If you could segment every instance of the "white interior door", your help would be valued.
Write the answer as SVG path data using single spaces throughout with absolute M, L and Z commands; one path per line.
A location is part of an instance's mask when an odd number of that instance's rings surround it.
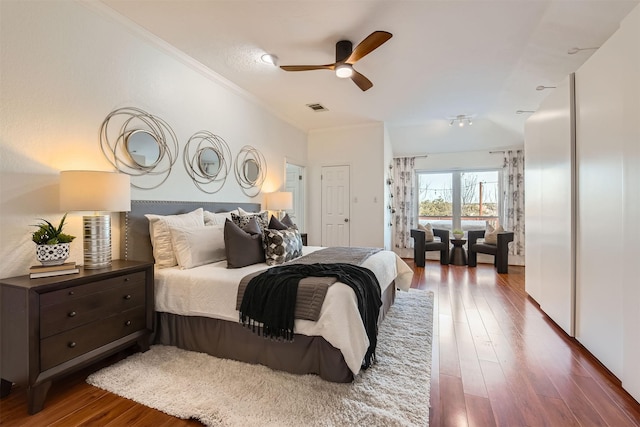
M 300 231 L 305 231 L 304 220 L 304 190 L 305 186 L 304 181 L 304 168 L 300 166 L 288 163 L 286 165 L 285 191 L 291 192 L 293 196 L 293 208 L 286 211 L 291 219 L 298 227 Z
M 322 207 L 322 234 L 321 238 L 322 246 L 350 246 L 350 220 L 349 216 L 350 184 L 350 170 L 349 166 L 326 166 L 322 168 L 322 195 L 321 199 Z

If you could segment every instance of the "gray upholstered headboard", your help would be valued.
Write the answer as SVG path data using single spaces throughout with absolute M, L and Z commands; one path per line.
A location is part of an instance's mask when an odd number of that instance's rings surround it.
M 259 212 L 261 207 L 259 203 L 203 202 L 157 201 L 142 201 L 132 200 L 131 205 L 131 211 L 122 213 L 120 220 L 120 255 L 121 259 L 144 261 L 154 261 L 149 233 L 149 224 L 145 214 L 170 215 L 188 213 L 200 207 L 211 212 L 218 212 L 231 211 L 240 207 L 249 212 Z

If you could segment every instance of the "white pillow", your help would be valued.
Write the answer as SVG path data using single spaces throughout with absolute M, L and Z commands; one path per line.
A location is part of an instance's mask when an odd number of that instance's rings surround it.
M 153 255 L 157 266 L 161 268 L 177 266 L 177 260 L 173 251 L 169 226 L 174 227 L 193 227 L 204 226 L 203 211 L 201 207 L 189 213 L 185 214 L 162 216 L 164 215 L 148 214 L 144 215 L 149 221 L 150 236 L 153 249 Z
M 498 233 L 501 233 L 505 231 L 501 225 L 496 228 L 498 229 L 494 229 L 494 227 L 487 223 L 486 227 L 484 239 L 484 243 L 488 244 L 497 245 L 497 241 Z
M 226 219 L 232 220 L 231 213 L 239 214 L 239 211 L 237 209 L 229 212 L 223 212 L 215 213 L 205 210 L 203 214 L 204 218 L 204 222 L 206 226 L 213 225 L 224 225 Z
M 170 227 L 171 238 L 174 252 L 178 263 L 181 269 L 188 269 L 205 264 L 221 261 L 226 259 L 224 236 L 224 225 L 209 225 L 211 226 L 191 227 Z
M 248 212 L 243 209 L 240 207 L 238 207 L 238 213 L 240 216 L 244 216 L 249 215 L 254 213 L 252 212 Z
M 427 223 L 425 227 L 421 224 L 418 225 L 418 229 L 419 229 L 425 232 L 425 242 L 433 242 L 434 240 L 434 235 L 431 223 Z

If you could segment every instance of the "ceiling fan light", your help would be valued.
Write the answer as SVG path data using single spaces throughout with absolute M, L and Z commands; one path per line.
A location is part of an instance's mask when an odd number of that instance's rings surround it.
M 349 64 L 341 64 L 335 68 L 335 72 L 337 77 L 342 78 L 348 78 L 352 76 L 353 74 L 353 69 L 351 65 Z

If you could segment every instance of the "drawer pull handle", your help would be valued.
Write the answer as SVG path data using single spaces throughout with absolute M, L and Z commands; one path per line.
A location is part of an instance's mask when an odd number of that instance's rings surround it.
M 125 300 L 129 300 L 131 299 L 131 295 L 129 294 L 125 295 L 124 298 Z
M 73 311 L 69 313 L 68 312 L 68 316 L 70 317 L 74 317 L 78 314 L 74 311 Z
M 125 326 L 129 326 L 131 325 L 131 321 L 129 320 L 128 319 L 125 323 Z
M 74 291 L 70 291 L 69 290 L 68 295 L 71 296 L 75 295 L 75 292 Z
M 128 277 L 127 277 L 123 279 L 125 280 L 123 281 L 127 282 L 131 279 Z
M 74 342 L 69 342 L 68 345 L 69 348 L 74 348 L 76 347 L 76 343 Z

